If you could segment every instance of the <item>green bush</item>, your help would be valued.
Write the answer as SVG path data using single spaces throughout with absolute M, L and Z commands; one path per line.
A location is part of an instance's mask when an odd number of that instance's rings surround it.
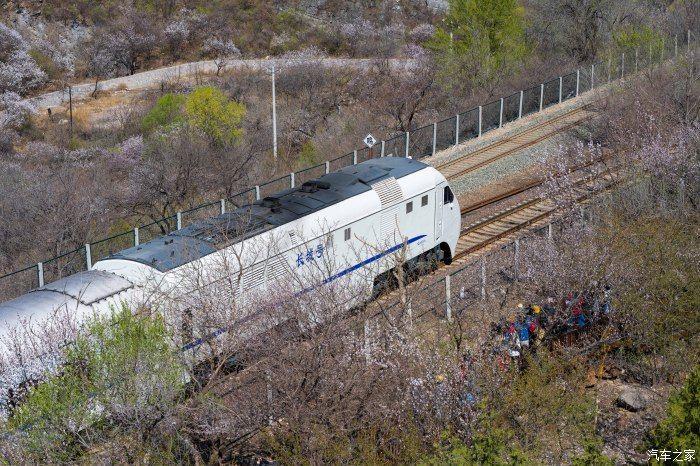
M 29 462 L 50 463 L 71 461 L 103 442 L 133 433 L 138 437 L 146 436 L 183 392 L 185 377 L 184 368 L 173 352 L 170 336 L 162 319 L 134 314 L 125 306 L 108 318 L 95 316 L 86 323 L 83 333 L 66 349 L 65 362 L 60 372 L 54 373 L 30 391 L 28 397 L 11 416 L 8 426 L 11 435 L 17 438 Z
M 204 133 L 217 145 L 231 144 L 236 142 L 243 135 L 243 130 L 239 127 L 246 113 L 246 107 L 242 104 L 227 98 L 222 91 L 213 86 L 204 86 L 198 88 L 189 95 L 185 102 L 185 113 L 188 124 Z
M 667 407 L 667 418 L 660 422 L 649 434 L 645 443 L 647 449 L 681 451 L 689 449 L 697 450 L 700 445 L 700 366 L 698 366 L 689 376 L 681 390 L 676 394 L 670 397 Z
M 142 126 L 144 133 L 149 133 L 158 128 L 168 126 L 183 120 L 182 109 L 186 97 L 182 95 L 168 93 L 159 98 L 153 107 L 144 117 L 142 122 Z

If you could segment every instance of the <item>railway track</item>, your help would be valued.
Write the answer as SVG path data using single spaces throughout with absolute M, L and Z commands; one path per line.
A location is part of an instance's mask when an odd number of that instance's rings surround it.
M 488 246 L 551 217 L 557 211 L 557 206 L 552 200 L 539 197 L 535 197 L 514 205 L 463 228 L 457 246 L 453 259 L 457 261 L 466 258 Z M 594 180 L 585 179 L 579 180 L 575 186 L 575 199 L 577 203 L 584 202 L 593 195 L 610 187 L 618 181 L 615 172 L 609 172 Z M 513 191 L 518 193 L 534 187 L 534 183 L 527 186 Z M 462 214 L 473 211 L 472 206 L 463 210 Z M 513 196 L 501 195 L 499 201 Z
M 448 180 L 453 180 L 515 153 L 539 143 L 555 135 L 567 131 L 593 116 L 589 110 L 591 104 L 586 104 L 518 132 L 510 137 L 496 141 L 466 155 L 445 163 L 435 165 L 435 168 L 442 172 Z

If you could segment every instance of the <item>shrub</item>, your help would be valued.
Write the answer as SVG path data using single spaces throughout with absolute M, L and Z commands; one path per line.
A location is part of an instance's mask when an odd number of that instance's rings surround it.
M 681 390 L 676 394 L 670 397 L 667 408 L 667 418 L 660 422 L 649 434 L 645 442 L 647 449 L 662 449 L 674 451 L 683 451 L 687 449 L 695 449 L 700 443 L 700 366 L 698 366 L 689 376 Z
M 151 110 L 147 113 L 143 119 L 142 125 L 144 133 L 149 133 L 157 128 L 167 126 L 183 120 L 182 108 L 186 98 L 182 95 L 168 93 L 159 98 Z

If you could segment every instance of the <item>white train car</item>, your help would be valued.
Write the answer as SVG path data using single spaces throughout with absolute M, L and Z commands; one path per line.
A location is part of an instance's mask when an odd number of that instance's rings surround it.
M 283 284 L 289 292 L 299 294 L 332 283 L 352 292 L 346 307 L 357 305 L 370 297 L 381 277 L 400 262 L 413 263 L 423 258 L 450 261 L 460 232 L 460 209 L 447 181 L 439 171 L 421 162 L 404 158 L 386 157 L 347 167 L 222 215 L 192 225 L 142 245 L 124 250 L 95 263 L 92 270 L 67 277 L 0 305 L 0 338 L 7 338 L 21 320 L 37 328 L 50 316 L 63 311 L 77 323 L 93 313 L 103 314 L 125 303 L 134 309 L 145 304 L 157 308 L 168 306 L 188 314 L 190 298 L 209 292 L 227 296 L 232 305 L 250 307 Z M 196 330 L 193 335 L 183 336 L 184 350 L 192 350 L 211 337 L 236 327 L 251 316 L 238 314 L 227 328 Z M 174 328 L 182 328 L 183 321 L 172 323 Z M 25 373 L 10 379 L 30 377 Z

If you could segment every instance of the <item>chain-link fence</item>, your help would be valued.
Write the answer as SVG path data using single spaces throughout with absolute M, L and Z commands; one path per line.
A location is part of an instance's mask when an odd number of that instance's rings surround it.
M 685 37 L 654 41 L 645 49 L 627 49 L 609 53 L 599 61 L 572 72 L 493 101 L 484 105 L 409 132 L 395 134 L 371 148 L 366 147 L 314 166 L 277 178 L 221 200 L 209 202 L 119 234 L 89 244 L 41 263 L 0 276 L 0 301 L 6 300 L 61 277 L 90 268 L 93 263 L 122 249 L 146 242 L 180 228 L 250 203 L 280 191 L 294 187 L 331 171 L 378 157 L 399 157 L 424 158 L 495 129 L 613 81 L 661 64 L 663 60 L 691 52 L 697 40 L 689 30 Z

